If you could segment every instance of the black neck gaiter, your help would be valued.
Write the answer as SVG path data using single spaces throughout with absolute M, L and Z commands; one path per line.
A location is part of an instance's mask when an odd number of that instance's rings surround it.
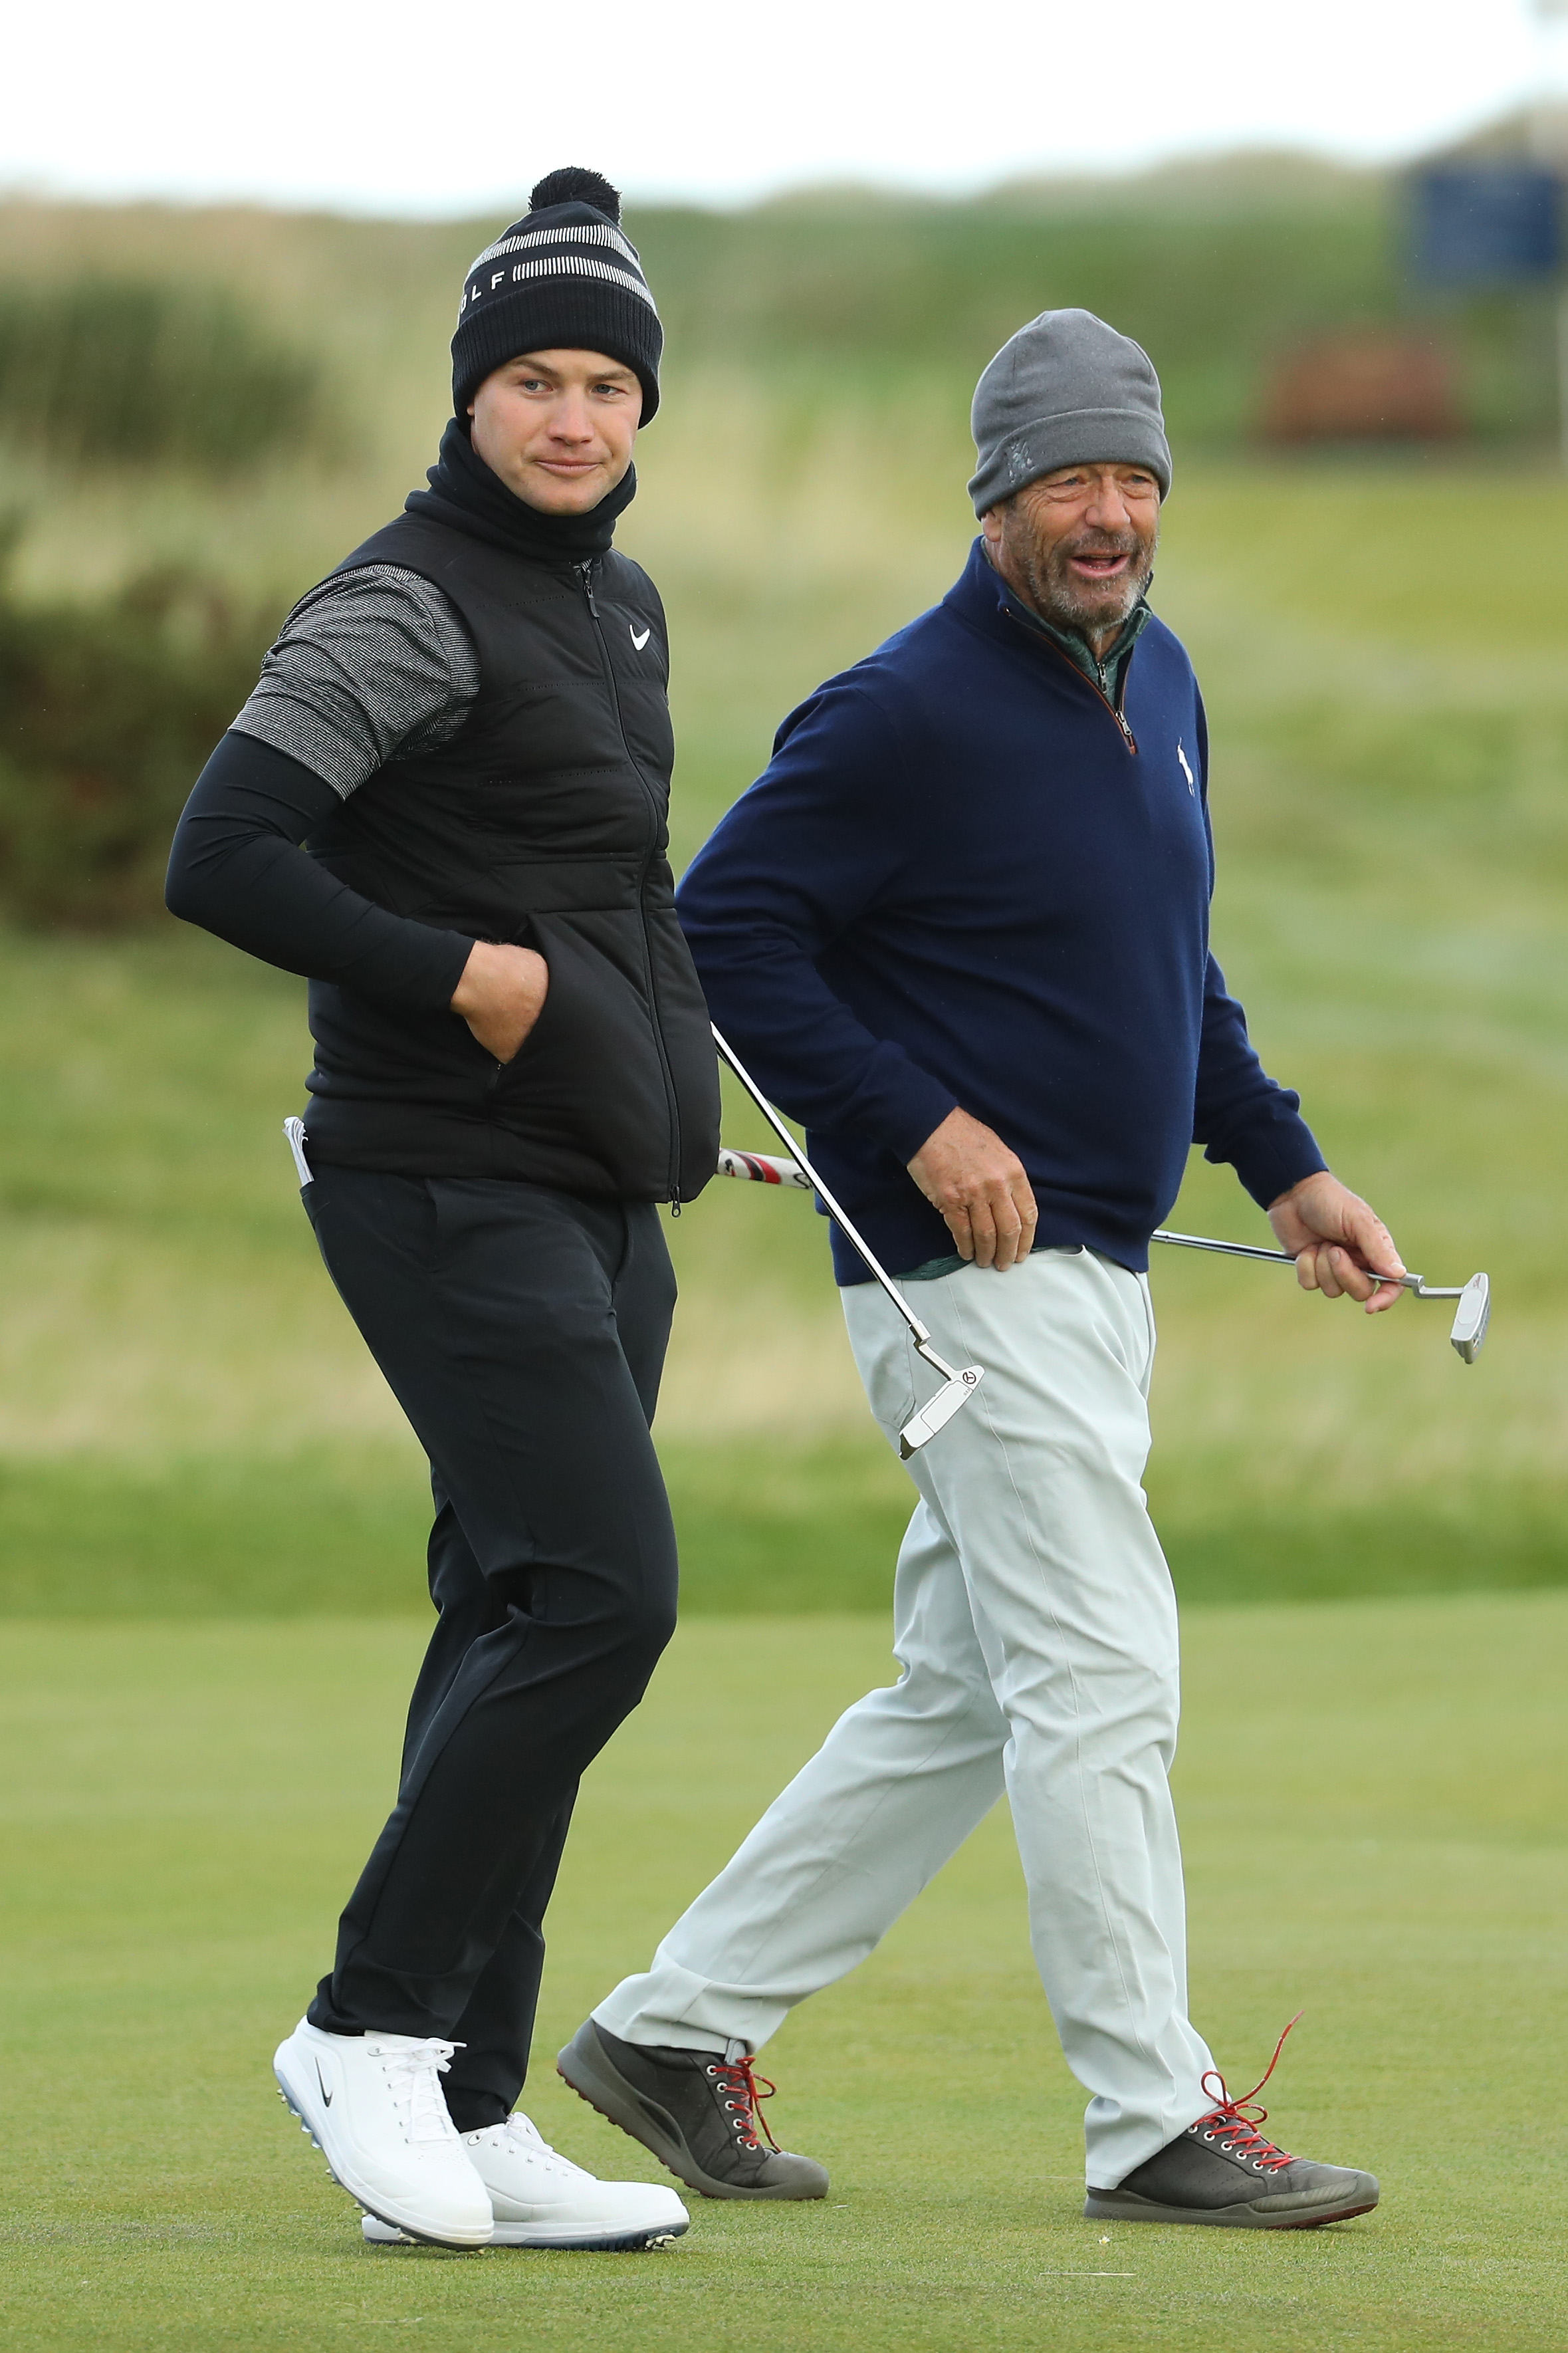
M 426 472 L 430 490 L 408 494 L 405 511 L 427 516 L 495 546 L 536 561 L 569 566 L 605 553 L 612 543 L 616 522 L 637 493 L 635 466 L 595 508 L 579 514 L 548 514 L 532 507 L 510 491 L 474 450 L 468 434 L 454 417 L 444 430 L 437 464 Z

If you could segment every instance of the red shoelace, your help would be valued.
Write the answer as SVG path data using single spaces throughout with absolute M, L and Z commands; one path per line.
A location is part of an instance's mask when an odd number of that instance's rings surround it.
M 776 2087 L 772 2082 L 756 2074 L 750 2057 L 734 2062 L 715 2063 L 707 2070 L 718 2082 L 727 2109 L 745 2116 L 751 2123 L 750 2138 L 742 2130 L 739 2145 L 752 2150 L 759 2150 L 758 2129 L 765 2136 L 769 2147 L 776 2150 L 778 2146 L 762 2112 L 761 2102 L 775 2094 Z
M 1206 2093 L 1217 2084 L 1219 2097 L 1214 2108 L 1197 2119 L 1189 2130 L 1205 2139 L 1217 2141 L 1222 2152 L 1245 2159 L 1259 2170 L 1277 2172 L 1293 2161 L 1291 2156 L 1255 2129 L 1267 2120 L 1268 2109 L 1252 2105 L 1274 2072 L 1286 2039 L 1302 2013 L 1299 2011 L 1281 2033 L 1268 2068 L 1249 2093 L 1234 2101 L 1229 2097 L 1224 2078 L 1215 2071 L 1205 2072 L 1200 2084 Z

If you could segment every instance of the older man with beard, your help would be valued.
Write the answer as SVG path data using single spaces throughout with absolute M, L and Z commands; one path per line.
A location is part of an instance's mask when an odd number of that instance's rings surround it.
M 914 1285 L 939 1350 L 986 1371 L 973 1404 L 908 1466 L 921 1495 L 900 1555 L 894 1607 L 900 1681 L 854 1705 L 638 1976 L 623 1982 L 560 2055 L 566 2080 L 704 2193 L 752 2199 L 821 2196 L 824 2168 L 760 2139 L 751 2060 L 794 2004 L 858 1964 L 1005 1789 L 1028 1886 L 1032 1944 L 1068 2063 L 1088 2089 L 1088 2215 L 1257 2228 L 1310 2227 L 1368 2211 L 1379 2195 L 1371 2174 L 1292 2157 L 1259 2133 L 1260 2111 L 1229 2097 L 1187 2010 L 1184 1881 L 1168 1780 L 1178 1717 L 1178 1633 L 1171 1581 L 1141 1491 L 1154 1336 L 1145 1267 L 1194 1142 L 1235 1167 L 1311 1288 L 1387 1308 L 1401 1264 L 1386 1229 L 1327 1169 L 1294 1096 L 1265 1075 L 1208 945 L 1212 866 L 1205 713 L 1187 654 L 1144 602 L 1171 468 L 1155 375 L 1142 350 L 1084 311 L 1061 311 L 1024 327 L 984 372 L 974 401 L 976 541 L 963 576 L 942 603 L 808 700 L 782 727 L 769 770 L 722 823 L 682 886 L 679 910 L 715 1018 L 784 1108 L 808 1123 L 812 1153 L 884 1263 Z M 835 1233 L 848 1332 L 875 1415 L 891 1442 L 928 1382 L 901 1320 Z

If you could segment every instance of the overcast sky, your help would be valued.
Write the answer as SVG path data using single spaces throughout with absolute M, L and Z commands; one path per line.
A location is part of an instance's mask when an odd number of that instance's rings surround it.
M 1515 104 L 1536 86 L 1542 53 L 1534 0 L 1120 0 L 1101 8 L 1078 0 L 560 0 L 415 7 L 408 0 L 279 0 L 240 7 L 226 0 L 81 0 L 51 9 L 34 3 L 9 12 L 0 94 L 0 185 L 97 195 L 223 196 L 421 216 L 506 209 L 542 170 L 565 161 L 595 165 L 637 195 L 724 203 L 827 177 L 963 191 L 1016 174 L 1108 168 L 1245 144 L 1291 144 L 1351 158 L 1402 157 Z

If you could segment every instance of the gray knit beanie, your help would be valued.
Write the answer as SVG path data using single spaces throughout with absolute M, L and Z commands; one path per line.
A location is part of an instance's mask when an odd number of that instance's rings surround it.
M 1066 309 L 1043 312 L 1012 336 L 985 369 L 976 387 L 971 417 L 979 465 L 968 486 L 977 516 L 1049 471 L 1074 464 L 1116 463 L 1146 465 L 1168 494 L 1173 466 L 1163 425 L 1158 376 L 1142 348 L 1086 310 Z

